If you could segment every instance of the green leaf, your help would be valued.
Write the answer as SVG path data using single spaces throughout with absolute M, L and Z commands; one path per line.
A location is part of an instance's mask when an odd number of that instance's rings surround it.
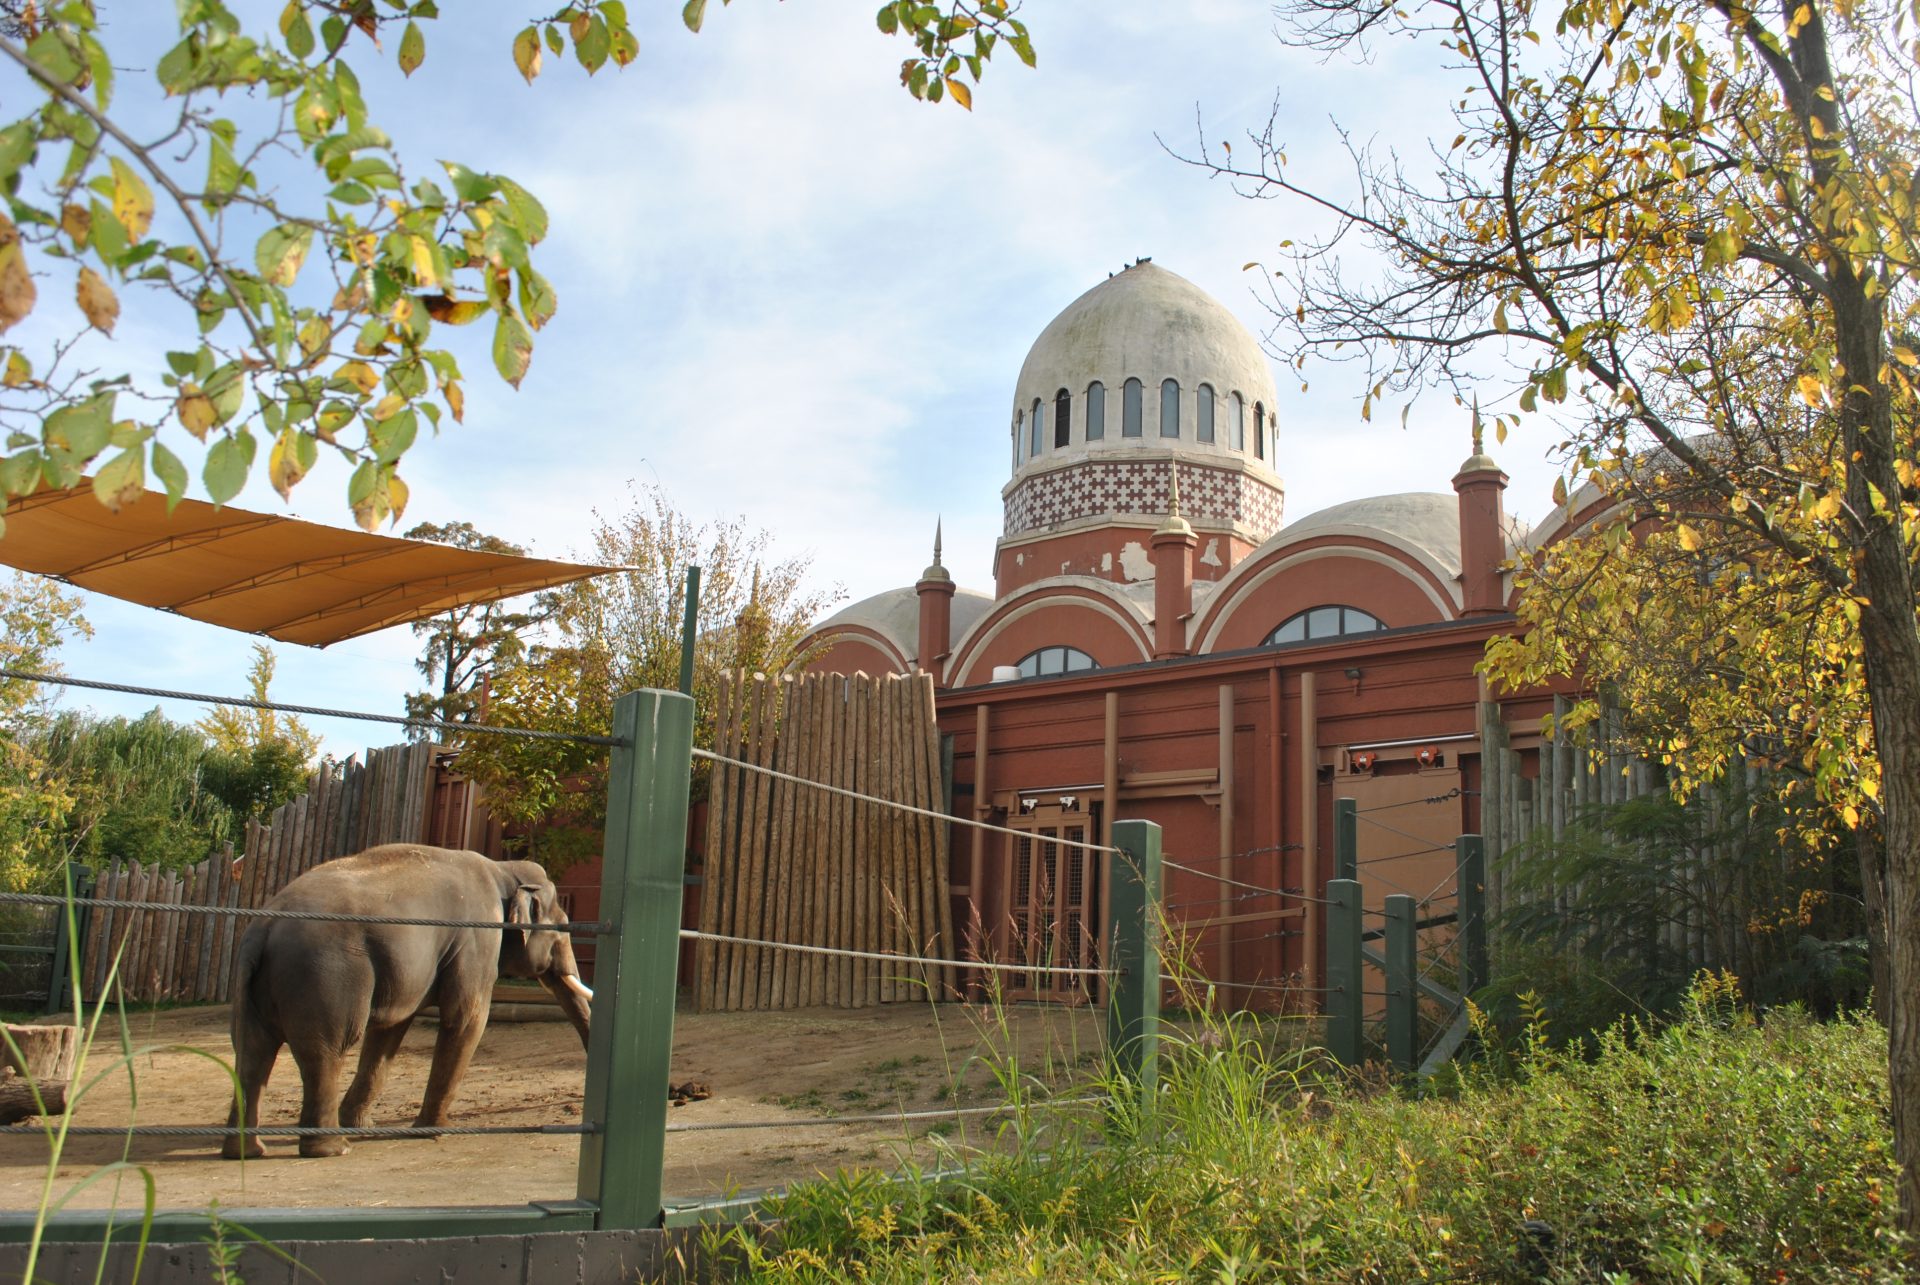
M 398 54 L 398 63 L 404 75 L 410 76 L 424 61 L 425 53 L 424 37 L 417 23 L 409 20 L 404 30 Z
M 589 24 L 586 31 L 575 40 L 575 57 L 590 75 L 596 72 L 605 62 L 611 48 L 610 34 L 605 20 L 596 13 Z
M 697 33 L 702 29 L 707 0 L 688 0 L 683 9 L 682 17 L 685 25 L 691 32 Z
M 280 17 L 280 28 L 289 52 L 296 58 L 304 60 L 312 53 L 315 46 L 314 34 L 306 14 L 303 0 L 290 0 Z
M 223 504 L 239 493 L 245 482 L 250 465 L 249 454 L 235 437 L 218 440 L 208 453 L 203 470 L 203 479 L 211 499 L 216 505 Z
M 297 278 L 313 238 L 313 228 L 303 225 L 283 224 L 263 234 L 256 246 L 256 264 L 263 278 L 273 285 L 291 286 Z
M 18 171 L 34 155 L 37 139 L 34 117 L 29 117 L 15 122 L 0 131 L 0 180 L 9 177 Z
M 188 476 L 185 466 L 175 454 L 156 439 L 151 446 L 151 465 L 153 473 L 165 489 L 168 501 L 167 507 L 170 514 L 179 500 L 184 497 L 188 481 Z
M 225 424 L 239 411 L 244 400 L 247 384 L 241 369 L 237 364 L 229 363 L 218 368 L 207 377 L 204 390 L 214 412 L 213 425 Z
M 368 440 L 378 462 L 391 463 L 399 459 L 413 443 L 417 433 L 417 418 L 412 410 L 404 410 L 383 421 L 368 423 Z
M 541 329 L 557 310 L 557 297 L 550 283 L 536 271 L 529 268 L 520 273 L 519 299 L 529 325 L 535 330 Z
M 524 241 L 529 244 L 536 244 L 546 237 L 549 224 L 548 215 L 543 206 L 531 193 L 512 180 L 501 176 L 493 176 L 492 180 L 504 199 L 516 227 Z
M 497 370 L 507 382 L 517 388 L 531 365 L 532 339 L 525 325 L 515 316 L 503 314 L 497 324 L 493 347 L 493 356 Z
M 47 445 L 65 454 L 75 463 L 83 465 L 105 448 L 111 437 L 113 400 L 111 396 L 101 396 L 79 404 L 60 407 L 45 418 L 43 433 Z
M 443 160 L 442 164 L 449 176 L 455 193 L 463 201 L 471 203 L 483 202 L 493 196 L 498 189 L 498 184 L 491 176 L 477 173 L 456 162 Z

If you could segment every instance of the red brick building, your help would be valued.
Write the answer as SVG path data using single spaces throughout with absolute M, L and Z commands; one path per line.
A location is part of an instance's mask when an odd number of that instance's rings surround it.
M 1010 419 L 1011 469 L 991 594 L 957 587 L 935 550 L 918 582 L 855 603 L 820 624 L 814 637 L 831 641 L 817 669 L 933 674 L 941 729 L 951 739 L 954 812 L 1024 830 L 1101 837 L 1117 816 L 1158 821 L 1169 858 L 1249 884 L 1319 894 L 1331 870 L 1331 801 L 1340 794 L 1390 808 L 1360 834 L 1370 899 L 1450 883 L 1452 837 L 1481 830 L 1482 734 L 1507 742 L 1499 709 L 1488 704 L 1474 670 L 1488 636 L 1512 627 L 1504 565 L 1523 539 L 1502 515 L 1506 476 L 1477 443 L 1444 492 L 1376 496 L 1285 519 L 1272 372 L 1256 340 L 1225 307 L 1179 276 L 1143 260 L 1087 291 L 1042 332 L 1020 370 Z M 1082 937 L 1099 922 L 1099 876 L 1076 851 L 970 830 L 956 830 L 953 881 L 958 910 L 998 953 L 1042 922 Z M 1320 926 L 1313 904 L 1292 896 L 1273 899 L 1174 869 L 1166 893 L 1175 918 L 1211 925 L 1193 935 L 1198 970 L 1215 979 L 1258 983 L 1319 976 Z M 1511 711 L 1513 726 L 1537 727 L 1538 701 Z

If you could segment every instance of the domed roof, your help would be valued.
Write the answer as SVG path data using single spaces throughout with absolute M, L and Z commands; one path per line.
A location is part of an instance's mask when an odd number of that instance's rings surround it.
M 1057 392 L 1068 391 L 1076 418 L 1070 455 L 1146 449 L 1162 454 L 1175 444 L 1184 453 L 1238 455 L 1265 471 L 1272 461 L 1255 459 L 1250 444 L 1237 451 L 1231 446 L 1231 397 L 1240 394 L 1249 431 L 1256 403 L 1271 413 L 1277 401 L 1268 359 L 1249 330 L 1227 308 L 1190 281 L 1145 259 L 1091 288 L 1064 309 L 1038 336 L 1021 367 L 1014 399 L 1016 417 L 1029 412 L 1036 400 L 1050 417 Z M 1180 384 L 1182 425 L 1178 443 L 1159 437 L 1161 384 L 1169 377 Z M 1122 437 L 1122 389 L 1129 378 L 1141 380 L 1143 433 L 1133 438 Z M 1106 402 L 1104 438 L 1085 441 L 1083 399 L 1094 382 L 1102 383 Z M 1195 393 L 1204 384 L 1214 393 L 1214 442 L 1199 441 Z M 1057 461 L 1049 448 L 1046 459 L 1022 460 L 1022 464 Z
M 1304 516 L 1289 524 L 1270 544 L 1288 544 L 1319 535 L 1370 536 L 1408 545 L 1428 555 L 1451 576 L 1460 571 L 1459 508 L 1456 496 L 1433 493 L 1401 493 L 1345 501 Z
M 911 586 L 887 590 L 847 605 L 812 628 L 809 636 L 822 637 L 853 628 L 865 629 L 884 637 L 909 661 L 914 660 L 918 649 L 919 607 L 917 590 Z M 955 641 L 993 605 L 992 596 L 975 590 L 960 588 L 956 592 L 950 608 L 950 644 Z

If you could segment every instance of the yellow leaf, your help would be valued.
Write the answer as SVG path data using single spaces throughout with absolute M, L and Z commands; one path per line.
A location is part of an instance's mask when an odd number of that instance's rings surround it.
M 0 383 L 9 388 L 18 387 L 29 382 L 32 374 L 30 365 L 22 353 L 16 349 L 9 352 L 6 360 L 4 376 L 0 378 Z
M 444 389 L 444 396 L 456 422 L 463 422 L 464 416 L 464 395 L 461 385 L 457 382 L 449 382 Z
M 1871 776 L 1863 776 L 1859 783 L 1860 792 L 1871 800 L 1879 798 L 1880 788 L 1878 780 Z
M 1896 360 L 1902 364 L 1908 366 L 1920 365 L 1920 355 L 1908 348 L 1900 345 L 1894 345 L 1891 351 Z
M 217 420 L 217 413 L 210 398 L 195 383 L 189 382 L 182 385 L 181 392 L 176 405 L 176 412 L 183 426 L 199 440 L 204 442 L 208 432 Z
M 1811 510 L 1813 517 L 1817 520 L 1829 520 L 1837 516 L 1841 509 L 1841 500 L 1837 495 L 1829 493 L 1820 497 L 1814 504 Z
M 1683 550 L 1691 552 L 1699 550 L 1703 542 L 1699 532 L 1694 528 L 1684 523 L 1677 525 L 1677 534 L 1678 540 Z
M 290 491 L 307 472 L 300 464 L 294 430 L 286 429 L 277 437 L 271 450 L 269 462 L 269 480 L 284 500 L 290 500 Z
M 347 363 L 340 368 L 339 375 L 349 380 L 363 393 L 370 393 L 380 382 L 380 375 L 367 363 L 356 361 Z
M 409 239 L 413 270 L 417 281 L 424 285 L 432 285 L 440 283 L 434 264 L 433 247 L 425 238 L 414 236 Z
M 407 399 L 396 393 L 391 393 L 381 399 L 367 414 L 368 418 L 374 422 L 384 422 L 406 406 Z
M 959 79 L 952 77 L 947 77 L 945 82 L 948 92 L 953 99 L 966 110 L 971 111 L 972 106 L 970 89 Z
M 1823 387 L 1820 381 L 1814 376 L 1810 374 L 1802 374 L 1798 379 L 1797 383 L 1799 392 L 1808 405 L 1818 407 L 1822 400 Z
M 389 478 L 387 488 L 387 496 L 393 522 L 397 522 L 403 514 L 410 496 L 409 488 L 397 474 Z
M 83 267 L 79 275 L 76 291 L 77 304 L 91 326 L 110 336 L 120 312 L 120 305 L 113 291 L 99 274 L 90 267 Z
M 127 230 L 130 240 L 136 242 L 143 239 L 152 222 L 154 207 L 154 198 L 145 181 L 117 155 L 110 158 L 113 181 L 112 209 L 115 216 Z
M 76 249 L 84 249 L 88 243 L 91 227 L 91 212 L 83 206 L 69 203 L 63 207 L 61 217 L 61 228 L 74 243 Z
M 6 214 L 0 212 L 0 334 L 31 313 L 37 298 L 37 291 L 27 267 L 17 230 Z

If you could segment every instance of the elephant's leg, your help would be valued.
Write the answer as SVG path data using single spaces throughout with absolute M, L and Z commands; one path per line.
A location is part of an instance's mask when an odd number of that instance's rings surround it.
M 409 1017 L 389 1027 L 370 1027 L 363 1038 L 357 1072 L 342 1102 L 340 1116 L 342 1124 L 349 1127 L 363 1127 L 370 1124 L 370 1108 L 380 1094 L 393 1059 L 399 1050 L 413 1019 Z
M 260 1100 L 284 1042 L 278 1034 L 268 1032 L 257 1025 L 249 1025 L 242 1032 L 236 1048 L 236 1072 L 240 1087 L 240 1100 L 230 1109 L 227 1128 L 237 1128 L 243 1123 L 248 1131 L 243 1151 L 241 1137 L 230 1135 L 223 1140 L 222 1155 L 226 1159 L 263 1158 L 267 1152 L 254 1131 L 258 1128 Z
M 339 1125 L 340 1083 L 345 1059 L 344 1050 L 325 1045 L 296 1043 L 292 1049 L 303 1080 L 303 1102 L 300 1123 L 303 1127 L 331 1128 Z M 338 1136 L 301 1137 L 299 1150 L 302 1157 L 325 1157 L 345 1154 L 349 1149 L 345 1138 Z
M 419 1114 L 415 1122 L 416 1127 L 438 1127 L 447 1125 L 451 1103 L 487 1025 L 487 1007 L 484 1001 L 471 1013 L 461 1013 L 443 1005 L 440 1030 L 436 1042 L 429 1079 Z

